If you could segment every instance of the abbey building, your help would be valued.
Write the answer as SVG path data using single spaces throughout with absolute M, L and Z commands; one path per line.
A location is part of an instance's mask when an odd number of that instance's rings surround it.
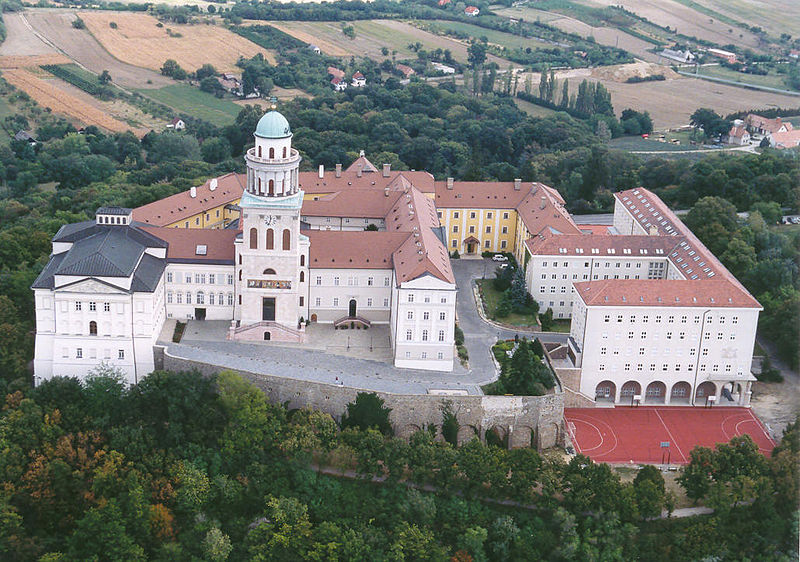
M 153 348 L 167 318 L 226 321 L 228 340 L 304 343 L 310 323 L 350 329 L 387 325 L 395 367 L 451 371 L 455 360 L 456 286 L 450 254 L 468 257 L 487 252 L 511 252 L 525 270 L 527 289 L 543 310 L 552 309 L 555 318 L 571 319 L 571 333 L 553 355 L 568 377 L 562 383 L 584 401 L 702 404 L 713 398 L 741 404 L 749 403 L 753 343 L 760 305 L 656 196 L 643 188 L 617 193 L 613 225 L 595 226 L 577 225 L 557 190 L 539 183 L 437 181 L 425 171 L 398 171 L 385 164 L 377 168 L 363 154 L 349 166 L 303 173 L 287 119 L 273 110 L 262 117 L 254 133 L 255 144 L 245 153 L 246 173 L 221 175 L 189 190 L 135 209 L 99 208 L 95 220 L 63 226 L 54 238 L 51 258 L 34 284 L 37 327 L 34 369 L 37 383 L 56 375 L 81 376 L 102 362 L 120 368 L 133 384 L 154 369 Z

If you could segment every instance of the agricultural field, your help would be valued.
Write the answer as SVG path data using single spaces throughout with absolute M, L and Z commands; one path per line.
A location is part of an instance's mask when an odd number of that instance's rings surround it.
M 655 24 L 666 27 L 686 36 L 699 38 L 721 45 L 732 43 L 758 51 L 762 51 L 762 46 L 757 35 L 751 32 L 729 24 L 703 13 L 679 0 L 581 0 L 583 4 L 598 6 L 620 6 L 627 10 L 647 19 Z M 726 3 L 718 1 L 713 5 Z M 779 2 L 786 5 L 792 2 Z
M 7 12 L 2 14 L 3 22 L 6 28 L 7 36 L 0 47 L 0 56 L 23 56 L 56 54 L 58 52 L 43 41 L 29 28 L 25 13 L 19 12 Z
M 430 25 L 432 30 L 439 29 L 448 30 L 467 35 L 473 38 L 480 38 L 485 37 L 489 43 L 504 47 L 511 49 L 520 48 L 551 48 L 552 46 L 543 42 L 513 34 L 489 29 L 475 25 L 459 22 L 443 20 L 434 20 Z
M 397 59 L 416 58 L 416 53 L 408 48 L 408 44 L 421 43 L 425 50 L 449 49 L 452 53 L 453 58 L 463 63 L 467 63 L 467 43 L 450 38 L 436 35 L 400 21 L 384 20 L 350 22 L 355 31 L 355 39 L 349 39 L 342 32 L 341 22 L 268 22 L 274 27 L 304 42 L 316 44 L 326 54 L 333 56 L 367 56 L 377 60 L 388 58 L 381 53 L 382 46 L 391 51 L 396 51 Z M 495 62 L 506 68 L 511 62 L 489 54 L 486 60 Z
M 221 99 L 186 84 L 174 84 L 163 88 L 140 90 L 141 94 L 170 107 L 181 113 L 185 113 L 210 122 L 218 126 L 225 126 L 231 124 L 240 111 L 242 107 L 231 101 Z
M 780 89 L 789 89 L 785 81 L 783 76 L 779 75 L 773 71 L 766 75 L 759 75 L 742 73 L 720 66 L 701 66 L 698 70 L 698 75 L 725 79 L 750 84 Z M 800 104 L 800 99 L 797 103 Z
M 200 24 L 184 25 L 169 23 L 161 24 L 156 18 L 142 13 L 124 12 L 80 12 L 80 16 L 85 22 L 88 30 L 112 56 L 128 64 L 158 71 L 166 59 L 175 59 L 186 71 L 192 71 L 209 62 L 219 71 L 237 71 L 235 64 L 240 57 L 250 58 L 261 52 L 269 62 L 275 62 L 274 54 L 221 26 Z
M 521 18 L 527 21 L 540 21 L 546 23 L 566 32 L 577 34 L 584 38 L 593 37 L 597 43 L 606 46 L 618 47 L 627 51 L 637 58 L 651 62 L 657 62 L 659 56 L 648 51 L 655 47 L 654 43 L 649 42 L 614 27 L 594 26 L 579 19 L 558 13 L 544 11 L 524 6 L 505 8 L 495 10 L 498 14 L 510 17 Z
M 549 117 L 557 112 L 554 110 L 537 105 L 518 98 L 514 98 L 514 101 L 520 110 L 533 117 Z
M 3 77 L 10 83 L 19 89 L 24 91 L 40 105 L 44 108 L 49 108 L 55 113 L 63 115 L 85 125 L 95 125 L 108 131 L 115 132 L 121 132 L 131 129 L 129 125 L 111 117 L 103 110 L 57 87 L 49 80 L 44 80 L 25 69 L 11 69 L 3 72 Z
M 783 33 L 791 33 L 795 36 L 800 28 L 800 3 L 794 1 L 780 0 L 726 0 L 722 3 L 718 0 L 677 0 L 682 3 L 691 3 L 712 11 L 724 17 L 739 21 L 751 26 L 755 25 L 760 27 L 773 37 L 778 37 Z
M 109 71 L 115 84 L 124 88 L 158 88 L 174 83 L 170 78 L 162 76 L 159 72 L 125 63 L 111 56 L 88 31 L 73 28 L 71 23 L 76 17 L 73 10 L 31 9 L 25 11 L 24 14 L 34 31 L 47 39 L 70 58 L 96 74 L 100 74 L 104 69 Z M 29 31 L 31 37 L 38 40 L 33 31 Z M 60 64 L 65 61 L 50 62 L 50 64 Z M 0 49 L 0 54 L 7 44 L 8 40 Z

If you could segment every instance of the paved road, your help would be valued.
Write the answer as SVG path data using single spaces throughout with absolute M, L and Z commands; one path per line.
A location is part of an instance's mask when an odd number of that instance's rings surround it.
M 482 276 L 485 268 L 487 277 L 493 275 L 496 264 L 488 260 L 464 260 L 453 260 L 453 266 L 459 290 L 457 306 L 460 325 L 465 334 L 465 341 L 470 357 L 468 371 L 458 364 L 452 373 L 420 370 L 400 369 L 383 362 L 279 345 L 274 342 L 270 344 L 218 341 L 192 337 L 193 329 L 188 329 L 181 344 L 161 342 L 167 345 L 170 354 L 234 369 L 333 384 L 340 382 L 351 387 L 405 394 L 425 394 L 431 389 L 442 389 L 466 391 L 470 394 L 481 394 L 480 386 L 495 379 L 497 375 L 490 353 L 491 346 L 499 338 L 512 338 L 518 332 L 497 328 L 487 323 L 478 315 L 471 281 Z M 539 335 L 544 342 L 564 342 L 567 336 L 560 333 L 546 333 Z

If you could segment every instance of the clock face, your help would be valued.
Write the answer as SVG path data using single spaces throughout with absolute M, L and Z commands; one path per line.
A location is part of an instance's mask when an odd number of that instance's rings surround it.
M 265 225 L 268 226 L 275 224 L 276 220 L 276 216 L 274 216 L 269 215 L 265 217 Z

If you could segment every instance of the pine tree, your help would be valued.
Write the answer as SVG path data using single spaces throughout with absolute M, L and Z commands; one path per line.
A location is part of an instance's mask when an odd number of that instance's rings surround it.
M 514 272 L 512 279 L 510 291 L 512 307 L 515 311 L 519 311 L 525 308 L 528 298 L 528 294 L 525 282 L 524 274 L 521 268 L 517 268 Z
M 550 76 L 548 86 L 548 96 L 547 101 L 552 102 L 554 101 L 554 96 L 556 84 L 554 72 L 551 68 L 550 72 Z

